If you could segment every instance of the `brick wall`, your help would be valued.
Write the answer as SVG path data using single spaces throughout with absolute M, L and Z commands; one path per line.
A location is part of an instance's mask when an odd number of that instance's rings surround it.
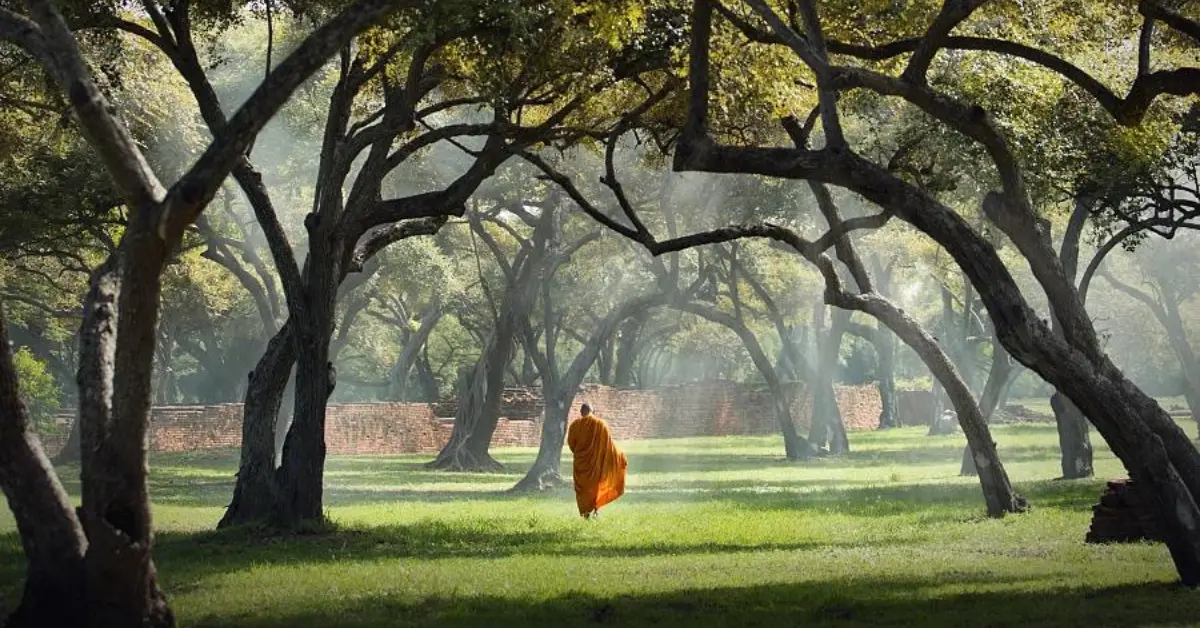
M 769 394 L 763 389 L 732 382 L 713 381 L 652 390 L 620 389 L 586 385 L 577 397 L 570 415 L 577 416 L 579 405 L 586 402 L 610 424 L 617 440 L 631 440 L 695 436 L 753 435 L 773 434 L 778 430 Z M 451 435 L 454 403 L 380 403 L 331 404 L 327 410 L 326 439 L 328 453 L 345 455 L 437 452 Z M 152 409 L 149 438 L 151 450 L 169 452 L 232 448 L 240 446 L 242 409 L 240 403 L 202 406 L 163 406 Z M 542 399 L 536 391 L 506 390 L 505 401 L 492 443 L 494 447 L 537 446 L 540 436 Z M 836 394 L 848 431 L 875 429 L 881 404 L 874 386 L 837 387 Z M 803 384 L 789 387 L 794 421 L 802 435 L 811 423 L 811 403 Z M 64 445 L 66 430 L 60 435 L 42 440 L 51 457 Z

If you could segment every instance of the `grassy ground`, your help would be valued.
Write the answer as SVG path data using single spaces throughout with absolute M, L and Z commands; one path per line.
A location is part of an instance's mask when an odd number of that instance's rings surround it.
M 1098 454 L 1098 479 L 1091 481 L 1054 481 L 1058 467 L 1053 426 L 1023 426 L 996 428 L 996 438 L 1015 484 L 1035 505 L 1032 512 L 998 521 L 981 518 L 982 506 L 974 480 L 957 477 L 962 437 L 926 437 L 922 428 L 852 435 L 852 455 L 802 464 L 783 462 L 776 438 L 685 439 L 624 444 L 631 460 L 628 494 L 590 523 L 577 518 L 570 492 L 516 498 L 503 493 L 533 459 L 531 449 L 497 452 L 512 472 L 482 475 L 430 473 L 419 468 L 427 456 L 334 458 L 328 462 L 326 499 L 336 531 L 285 539 L 260 539 L 248 531 L 211 532 L 230 493 L 235 454 L 156 456 L 151 466 L 160 574 L 182 626 L 343 626 L 842 625 L 1198 625 L 1200 594 L 1175 588 L 1168 552 L 1160 545 L 1089 546 L 1081 542 L 1105 478 L 1124 476 L 1107 450 Z M 9 513 L 0 509 L 0 595 L 14 600 L 24 566 Z

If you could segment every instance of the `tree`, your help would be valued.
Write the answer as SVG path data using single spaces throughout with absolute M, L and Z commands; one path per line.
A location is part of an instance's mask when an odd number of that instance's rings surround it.
M 584 212 L 609 229 L 641 245 L 657 256 L 702 246 L 733 242 L 745 238 L 764 238 L 784 245 L 818 268 L 825 282 L 825 301 L 843 310 L 863 312 L 879 320 L 919 354 L 940 381 L 946 382 L 950 398 L 954 403 L 980 473 L 979 477 L 989 515 L 998 518 L 1009 512 L 1021 512 L 1026 508 L 1025 500 L 1014 492 L 986 425 L 968 387 L 936 340 L 900 308 L 874 291 L 873 284 L 848 234 L 858 229 L 883 226 L 892 216 L 886 212 L 844 220 L 828 188 L 813 180 L 809 185 L 819 209 L 829 226 L 827 231 L 815 241 L 805 240 L 788 228 L 769 223 L 733 226 L 658 241 L 647 228 L 616 176 L 614 154 L 622 131 L 634 125 L 640 112 L 632 112 L 607 140 L 604 182 L 616 199 L 628 226 L 607 215 L 586 198 L 571 179 L 536 155 L 523 153 L 526 160 L 543 170 L 547 177 L 562 187 Z M 721 322 L 739 333 L 773 390 L 779 385 L 769 362 L 757 347 L 754 336 L 734 318 L 708 307 L 677 306 L 686 311 Z M 785 124 L 797 147 L 807 146 L 807 132 L 794 119 Z M 834 262 L 825 252 L 834 248 L 838 260 L 858 289 L 856 294 L 844 288 L 842 276 Z
M 511 490 L 516 491 L 540 491 L 563 485 L 559 470 L 570 412 L 579 388 L 596 361 L 606 340 L 614 336 L 623 322 L 668 301 L 668 295 L 659 289 L 628 296 L 629 288 L 624 288 L 611 309 L 604 311 L 601 306 L 607 300 L 603 290 L 591 290 L 570 280 L 584 273 L 573 273 L 575 277 L 564 279 L 564 266 L 576 255 L 595 256 L 583 252 L 583 247 L 599 239 L 597 232 L 589 232 L 573 242 L 564 242 L 565 229 L 561 225 L 553 230 L 546 245 L 548 261 L 535 281 L 540 287 L 540 329 L 534 329 L 532 310 L 521 323 L 521 337 L 526 351 L 535 361 L 540 377 L 545 408 L 538 454 L 534 463 L 525 475 Z M 570 331 L 572 313 L 568 306 L 573 300 L 590 315 L 602 315 L 598 322 L 590 316 L 580 318 L 590 327 L 585 331 Z M 558 198 L 555 205 L 542 210 L 551 215 L 546 220 L 562 225 L 565 210 Z M 567 362 L 563 361 L 564 335 L 569 335 L 578 345 Z M 586 266 L 572 263 L 571 268 Z M 610 253 L 607 258 L 614 261 L 615 256 Z
M 1182 378 L 1182 390 L 1194 420 L 1200 425 L 1200 363 L 1186 329 L 1181 309 L 1200 292 L 1200 261 L 1193 237 L 1169 246 L 1159 246 L 1140 256 L 1139 263 L 1144 277 L 1143 288 L 1121 281 L 1113 273 L 1100 270 L 1101 276 L 1118 291 L 1135 300 L 1149 310 L 1165 331 L 1178 361 Z
M 30 557 L 33 564 L 53 567 L 55 582 L 84 582 L 82 595 L 60 600 L 53 590 L 28 590 L 17 615 L 25 625 L 54 625 L 58 609 L 77 603 L 91 625 L 172 625 L 175 620 L 156 579 L 152 557 L 153 535 L 147 491 L 145 447 L 162 269 L 186 229 L 199 216 L 250 141 L 287 98 L 346 41 L 390 10 L 390 2 L 366 0 L 354 4 L 314 33 L 275 69 L 183 176 L 169 188 L 164 187 L 90 75 L 73 34 L 56 8 L 46 1 L 31 2 L 29 17 L 0 7 L 0 37 L 39 62 L 67 98 L 86 139 L 99 156 L 131 213 L 117 250 L 93 275 L 81 326 L 79 382 L 82 449 L 82 505 L 77 519 L 66 503 L 53 472 L 20 432 L 26 474 L 18 481 L 5 473 L 3 487 L 14 511 L 41 512 L 43 521 L 66 522 L 38 529 L 37 550 L 68 558 L 47 562 L 40 556 Z M 77 531 L 86 533 L 86 551 Z
M 816 150 L 732 145 L 713 136 L 708 104 L 712 85 L 708 59 L 713 30 L 713 3 L 697 0 L 693 12 L 689 118 L 675 150 L 675 169 L 720 172 L 751 172 L 767 176 L 816 180 L 850 189 L 930 236 L 949 252 L 969 277 L 992 318 L 1000 341 L 1014 357 L 1064 392 L 1100 431 L 1135 478 L 1147 484 L 1155 494 L 1167 544 L 1184 584 L 1200 585 L 1200 513 L 1194 495 L 1200 495 L 1200 455 L 1165 412 L 1116 368 L 1101 349 L 1096 333 L 1031 204 L 1028 190 L 1007 138 L 981 106 L 967 104 L 930 85 L 927 74 L 939 50 L 946 48 L 986 49 L 1020 57 L 1053 71 L 1080 87 L 1121 124 L 1136 126 L 1161 94 L 1194 94 L 1200 69 L 1149 70 L 1149 35 L 1161 13 L 1154 2 L 1142 2 L 1143 23 L 1140 70 L 1128 96 L 1123 98 L 1060 57 L 1006 39 L 953 37 L 948 34 L 985 3 L 947 2 L 921 37 L 886 48 L 848 45 L 826 41 L 813 4 L 801 2 L 804 36 L 760 0 L 747 0 L 756 17 L 766 22 L 766 28 L 739 28 L 754 39 L 789 48 L 816 77 L 825 147 Z M 853 151 L 842 130 L 838 93 L 864 90 L 906 101 L 985 148 L 1000 180 L 1000 190 L 986 193 L 980 206 L 991 222 L 1009 238 L 1030 265 L 1065 333 L 1059 339 L 1031 309 L 991 244 L 941 201 Z M 906 51 L 913 51 L 900 76 L 831 63 L 829 52 L 885 59 Z

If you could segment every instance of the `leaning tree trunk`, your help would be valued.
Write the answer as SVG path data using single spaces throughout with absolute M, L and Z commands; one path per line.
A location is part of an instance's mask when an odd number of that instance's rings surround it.
M 218 527 L 244 524 L 269 519 L 274 501 L 274 475 L 276 467 L 276 425 L 280 409 L 296 357 L 296 349 L 293 337 L 294 325 L 290 318 L 270 341 L 265 352 L 249 376 L 243 412 L 241 455 L 233 497 Z
M 965 435 L 974 458 L 988 514 L 992 517 L 1002 517 L 1005 513 L 1025 511 L 1027 505 L 1025 499 L 1014 492 L 984 418 L 967 383 L 961 378 L 949 357 L 934 338 L 914 319 L 889 301 L 881 297 L 864 295 L 848 299 L 844 305 L 870 314 L 894 332 L 902 341 L 916 352 L 934 376 L 945 388 L 958 416 L 959 423 Z
M 756 367 L 764 379 L 771 394 L 778 424 L 784 439 L 786 457 L 790 460 L 806 460 L 812 452 L 813 445 L 797 433 L 791 413 L 790 398 L 773 365 L 766 355 L 753 332 L 739 320 L 730 315 L 711 307 L 690 303 L 674 304 L 675 308 L 699 316 L 729 329 L 738 335 Z
M 8 628 L 30 628 L 83 625 L 86 621 L 84 555 L 87 542 L 70 500 L 53 470 L 32 427 L 27 408 L 21 398 L 3 311 L 0 307 L 0 483 L 15 520 L 27 561 L 26 579 L 20 605 L 7 621 Z M 6 624 L 0 616 L 0 625 Z
M 998 405 L 1003 391 L 1008 385 L 1013 372 L 1013 361 L 1007 352 L 997 340 L 993 339 L 993 355 L 987 380 L 979 402 L 980 411 L 985 423 L 989 422 Z M 961 476 L 972 476 L 976 474 L 974 459 L 969 445 L 964 450 L 960 471 Z
M 570 385 L 545 397 L 544 417 L 538 454 L 534 464 L 522 479 L 509 490 L 513 492 L 535 492 L 559 487 L 567 484 L 560 474 L 560 467 L 570 410 L 574 400 L 576 387 Z
M 444 312 L 441 307 L 435 305 L 432 310 L 423 316 L 416 332 L 410 334 L 389 376 L 392 387 L 392 399 L 399 401 L 411 401 L 412 371 L 421 353 L 438 322 L 442 317 Z

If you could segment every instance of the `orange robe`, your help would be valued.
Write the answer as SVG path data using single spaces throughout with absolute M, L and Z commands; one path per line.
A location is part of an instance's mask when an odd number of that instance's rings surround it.
M 577 504 L 581 516 L 586 515 L 617 499 L 624 493 L 627 462 L 626 456 L 616 448 L 606 422 L 590 413 L 572 422 L 568 430 L 568 445 L 574 456 L 573 475 Z

